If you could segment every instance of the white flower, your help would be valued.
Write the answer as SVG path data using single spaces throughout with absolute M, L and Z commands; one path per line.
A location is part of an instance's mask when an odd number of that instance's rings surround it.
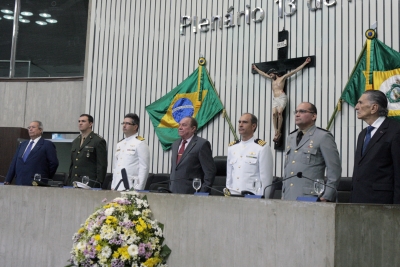
M 76 245 L 76 249 L 79 250 L 83 250 L 85 248 L 86 244 L 86 242 L 80 242 Z
M 112 215 L 115 209 L 112 207 L 111 207 L 105 210 L 105 216 L 109 216 Z
M 134 245 L 130 245 L 128 248 L 128 252 L 131 257 L 136 257 L 138 253 L 138 246 L 137 246 L 133 244 Z
M 103 256 L 105 258 L 109 258 L 111 256 L 112 252 L 110 247 L 108 246 L 106 246 L 102 248 L 101 252 L 101 256 Z

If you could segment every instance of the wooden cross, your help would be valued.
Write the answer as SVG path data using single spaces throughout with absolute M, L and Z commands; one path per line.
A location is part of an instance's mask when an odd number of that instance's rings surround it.
M 258 69 L 266 73 L 272 69 L 279 73 L 286 73 L 290 70 L 296 69 L 305 62 L 308 57 L 303 57 L 287 59 L 288 53 L 288 31 L 282 30 L 278 35 L 278 60 L 274 61 L 255 63 L 254 64 Z M 286 111 L 286 107 L 282 112 L 282 118 L 281 127 L 280 131 L 281 135 L 277 140 L 274 140 L 274 150 L 284 150 L 285 146 L 284 141 L 285 139 L 283 135 L 285 123 Z M 311 62 L 304 66 L 304 68 L 309 67 L 315 67 L 315 56 L 308 56 L 311 58 Z M 252 74 L 257 74 L 256 70 L 252 69 Z M 283 91 L 286 92 L 286 82 L 285 82 Z

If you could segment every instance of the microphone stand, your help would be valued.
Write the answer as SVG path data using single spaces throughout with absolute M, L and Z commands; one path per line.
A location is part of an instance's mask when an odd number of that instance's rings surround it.
M 266 198 L 265 194 L 265 190 L 269 187 L 271 187 L 271 186 L 279 183 L 283 183 L 283 181 L 290 179 L 297 176 L 297 175 L 298 174 L 294 175 L 284 178 L 281 180 L 276 181 L 265 187 L 263 191 L 263 195 L 262 198 Z
M 295 175 L 299 178 L 304 178 L 309 180 L 315 183 L 317 183 L 332 189 L 335 190 L 335 191 L 336 196 L 335 194 L 336 205 L 338 202 L 338 193 L 337 189 L 331 186 L 326 184 L 312 179 L 308 177 L 302 175 L 302 172 L 299 172 Z

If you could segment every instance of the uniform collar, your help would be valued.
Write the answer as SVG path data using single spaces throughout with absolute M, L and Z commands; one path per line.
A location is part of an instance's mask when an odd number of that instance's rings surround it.
M 131 140 L 137 137 L 138 135 L 138 133 L 136 133 L 131 136 L 124 139 L 127 141 Z

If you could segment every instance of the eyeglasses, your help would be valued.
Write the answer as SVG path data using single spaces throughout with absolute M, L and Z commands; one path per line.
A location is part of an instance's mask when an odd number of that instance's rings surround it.
M 135 123 L 123 122 L 122 121 L 121 125 L 133 125 L 131 126 L 136 125 Z
M 296 110 L 292 113 L 295 115 L 298 113 L 303 114 L 308 113 L 312 113 L 310 114 L 316 113 L 308 110 L 299 109 L 301 110 Z

